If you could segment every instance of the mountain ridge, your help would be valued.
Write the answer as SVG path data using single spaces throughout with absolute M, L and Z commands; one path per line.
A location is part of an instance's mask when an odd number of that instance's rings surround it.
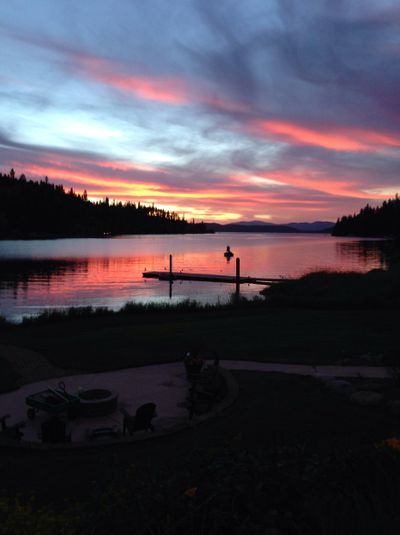
M 275 232 L 290 233 L 294 232 L 305 233 L 330 233 L 336 223 L 325 221 L 303 222 L 296 223 L 278 224 L 270 222 L 252 221 L 244 221 L 242 222 L 222 224 L 218 223 L 206 223 L 207 228 L 215 232 Z

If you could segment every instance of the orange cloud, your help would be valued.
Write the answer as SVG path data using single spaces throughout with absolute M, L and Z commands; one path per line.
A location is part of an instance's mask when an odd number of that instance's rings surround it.
M 184 105 L 192 103 L 205 105 L 228 112 L 244 112 L 248 110 L 248 106 L 225 97 L 206 91 L 202 92 L 197 88 L 193 88 L 183 79 L 176 77 L 139 76 L 125 73 L 123 66 L 111 61 L 86 54 L 76 54 L 75 58 L 81 70 L 88 76 L 104 84 L 134 95 L 145 100 L 155 101 L 173 105 Z
M 178 80 L 168 79 L 148 79 L 139 77 L 129 76 L 123 77 L 115 74 L 101 75 L 97 73 L 96 78 L 99 80 L 124 91 L 134 93 L 135 95 L 144 99 L 162 102 L 170 104 L 184 104 L 188 102 L 188 98 L 182 82 Z
M 184 104 L 189 101 L 188 90 L 185 83 L 180 79 L 169 77 L 149 77 L 128 75 L 117 71 L 115 64 L 109 61 L 85 54 L 77 55 L 77 61 L 80 68 L 90 77 L 105 84 L 135 95 L 140 98 L 147 100 L 156 101 L 172 104 Z
M 358 128 L 348 127 L 332 127 L 328 129 L 305 126 L 287 121 L 279 120 L 255 120 L 250 125 L 250 129 L 258 134 L 274 137 L 284 142 L 298 144 L 318 146 L 332 150 L 343 151 L 354 151 L 359 152 L 368 151 L 376 151 L 378 147 L 386 146 L 393 147 L 400 147 L 400 138 L 387 134 Z
M 203 189 L 199 191 L 185 191 L 174 189 L 167 185 L 160 183 L 130 179 L 115 178 L 111 176 L 104 176 L 93 171 L 76 170 L 63 162 L 49 159 L 45 164 L 26 163 L 24 169 L 24 173 L 42 177 L 48 175 L 51 179 L 56 179 L 60 181 L 66 180 L 70 183 L 75 184 L 82 190 L 87 188 L 90 197 L 103 198 L 107 196 L 118 200 L 127 199 L 134 197 L 145 202 L 157 202 L 157 199 L 188 199 L 199 200 L 203 199 L 212 200 L 233 200 L 242 196 L 242 192 L 230 192 L 223 189 Z M 18 167 L 18 162 L 8 162 L 11 167 Z M 105 166 L 110 162 L 99 162 Z M 112 169 L 112 161 L 109 165 Z
M 137 171 L 154 172 L 165 172 L 160 168 L 152 165 L 141 163 L 132 163 L 116 161 L 103 161 L 95 160 L 95 162 L 87 160 L 80 160 L 89 163 L 95 163 L 95 165 L 100 167 L 122 171 L 134 171 L 139 170 Z
M 355 182 L 339 180 L 334 177 L 330 177 L 320 173 L 317 173 L 311 170 L 295 170 L 291 171 L 272 171 L 264 173 L 258 173 L 260 176 L 277 181 L 284 184 L 310 190 L 319 191 L 333 196 L 358 198 L 363 199 L 372 199 L 381 198 L 376 195 L 369 194 L 365 191 Z
M 50 179 L 67 180 L 70 182 L 78 184 L 84 187 L 97 186 L 109 188 L 111 186 L 119 189 L 115 192 L 128 189 L 136 192 L 137 195 L 146 194 L 151 191 L 153 193 L 162 186 L 146 182 L 124 180 L 120 179 L 115 179 L 111 177 L 106 177 L 83 171 L 77 171 L 66 168 L 61 164 L 57 167 L 45 165 L 29 164 L 25 164 L 25 173 L 40 176 L 49 175 Z M 18 166 L 17 162 L 11 162 L 11 165 Z M 105 191 L 104 195 L 108 194 Z
M 376 191 L 363 191 L 357 177 L 351 182 L 328 177 L 324 173 L 306 169 L 274 171 L 252 173 L 221 177 L 221 182 L 213 187 L 204 187 L 200 184 L 182 188 L 166 183 L 152 175 L 148 182 L 148 169 L 144 170 L 142 177 L 135 163 L 101 160 L 88 160 L 82 156 L 72 159 L 47 153 L 43 162 L 25 162 L 22 172 L 42 178 L 47 174 L 51 180 L 73 188 L 79 193 L 86 189 L 91 200 L 101 200 L 107 196 L 110 200 L 141 202 L 148 204 L 154 203 L 159 207 L 185 214 L 186 218 L 222 221 L 258 218 L 270 216 L 273 221 L 297 218 L 308 219 L 307 214 L 317 213 L 326 218 L 335 218 L 343 212 L 333 213 L 331 198 L 342 197 L 345 204 L 346 199 L 377 200 L 386 196 Z M 9 167 L 20 168 L 18 161 L 7 161 Z
M 240 184 L 252 184 L 260 186 L 260 195 L 275 191 L 279 191 L 279 196 L 285 199 L 285 192 L 287 187 L 294 186 L 305 190 L 303 195 L 306 195 L 306 190 L 318 191 L 330 195 L 340 197 L 349 197 L 361 199 L 382 199 L 386 198 L 384 192 L 380 192 L 376 189 L 370 191 L 363 186 L 362 179 L 358 181 L 355 175 L 352 180 L 342 180 L 311 169 L 291 169 L 286 171 L 274 170 L 263 172 L 234 175 L 229 176 L 232 180 Z M 278 201 L 274 200 L 267 200 L 273 203 Z M 306 199 L 300 201 L 306 203 Z

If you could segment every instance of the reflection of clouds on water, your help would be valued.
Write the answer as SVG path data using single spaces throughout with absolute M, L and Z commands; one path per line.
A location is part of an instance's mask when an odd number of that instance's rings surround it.
M 173 271 L 235 275 L 235 261 L 228 263 L 223 255 L 228 242 L 241 262 L 241 272 L 243 276 L 295 277 L 316 269 L 352 270 L 367 271 L 374 268 L 389 266 L 395 257 L 393 242 L 374 240 L 360 240 L 319 235 L 292 234 L 294 235 L 225 233 L 212 235 L 160 236 L 143 236 L 127 237 L 104 240 L 49 240 L 26 242 L 0 242 L 0 315 L 15 319 L 47 309 L 82 306 L 105 306 L 116 310 L 128 301 L 143 302 L 178 302 L 186 298 L 194 299 L 203 303 L 224 303 L 235 289 L 235 284 L 177 281 L 172 285 L 170 298 L 168 282 L 142 278 L 143 271 L 162 271 L 169 266 L 169 253 L 173 253 Z M 244 284 L 240 287 L 242 295 L 249 297 L 257 296 L 262 287 Z
M 5 289 L 13 289 L 16 293 L 20 289 L 27 289 L 30 283 L 35 281 L 39 281 L 43 284 L 51 284 L 52 281 L 59 278 L 62 279 L 67 273 L 79 271 L 84 272 L 88 272 L 88 262 L 84 260 L 30 260 L 17 259 L 15 260 L 0 260 L 0 290 Z
M 362 271 L 375 268 L 387 269 L 393 265 L 398 257 L 398 247 L 394 241 L 390 240 L 349 240 L 336 243 L 336 250 L 339 258 L 347 259 L 350 263 L 356 262 Z

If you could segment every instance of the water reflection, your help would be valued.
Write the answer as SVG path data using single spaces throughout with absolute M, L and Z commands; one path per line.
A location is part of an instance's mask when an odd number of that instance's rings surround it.
M 393 242 L 348 239 L 317 235 L 292 235 L 250 234 L 224 234 L 188 236 L 135 236 L 113 239 L 0 242 L 0 315 L 17 320 L 25 315 L 35 313 L 46 308 L 58 308 L 74 306 L 107 306 L 116 310 L 128 301 L 178 301 L 188 297 L 203 302 L 225 302 L 235 290 L 234 284 L 176 281 L 173 286 L 163 281 L 142 278 L 143 271 L 160 271 L 169 269 L 169 254 L 173 253 L 173 270 L 197 273 L 209 273 L 234 275 L 236 262 L 228 262 L 224 254 L 228 242 L 235 254 L 234 259 L 241 258 L 241 274 L 260 277 L 299 276 L 308 271 L 318 269 L 352 270 L 367 271 L 374 268 L 387 268 L 395 262 L 398 249 Z M 261 287 L 241 285 L 241 293 L 247 296 L 257 295 Z
M 394 240 L 352 240 L 350 241 L 344 241 L 336 243 L 336 248 L 338 257 L 346 261 L 349 259 L 356 259 L 362 271 L 365 271 L 373 267 L 383 269 L 388 269 L 399 263 L 399 246 Z
M 27 291 L 31 283 L 39 281 L 42 284 L 49 285 L 58 279 L 63 279 L 70 272 L 88 272 L 88 260 L 46 260 L 16 259 L 14 260 L 0 260 L 0 290 L 12 290 L 16 298 L 18 297 L 18 291 Z

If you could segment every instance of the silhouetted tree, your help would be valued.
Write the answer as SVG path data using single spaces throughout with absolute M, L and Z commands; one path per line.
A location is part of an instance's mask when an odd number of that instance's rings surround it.
M 155 207 L 132 203 L 110 202 L 107 197 L 104 201 L 94 202 L 88 201 L 86 189 L 82 195 L 77 195 L 71 187 L 67 194 L 63 186 L 51 184 L 46 177 L 44 181 L 37 182 L 27 179 L 23 174 L 19 180 L 15 180 L 15 173 L 12 169 L 9 174 L 0 174 L 0 238 L 18 238 L 68 236 L 101 236 L 105 234 L 166 233 L 192 233 L 207 232 L 204 223 L 198 224 L 189 223 L 174 212 L 167 212 Z
M 356 214 L 345 216 L 338 219 L 334 228 L 332 234 L 336 236 L 347 236 L 347 235 L 376 237 L 383 236 L 389 236 L 400 237 L 400 200 L 397 194 L 394 199 L 390 199 L 383 202 L 381 206 L 373 208 L 368 204 Z

